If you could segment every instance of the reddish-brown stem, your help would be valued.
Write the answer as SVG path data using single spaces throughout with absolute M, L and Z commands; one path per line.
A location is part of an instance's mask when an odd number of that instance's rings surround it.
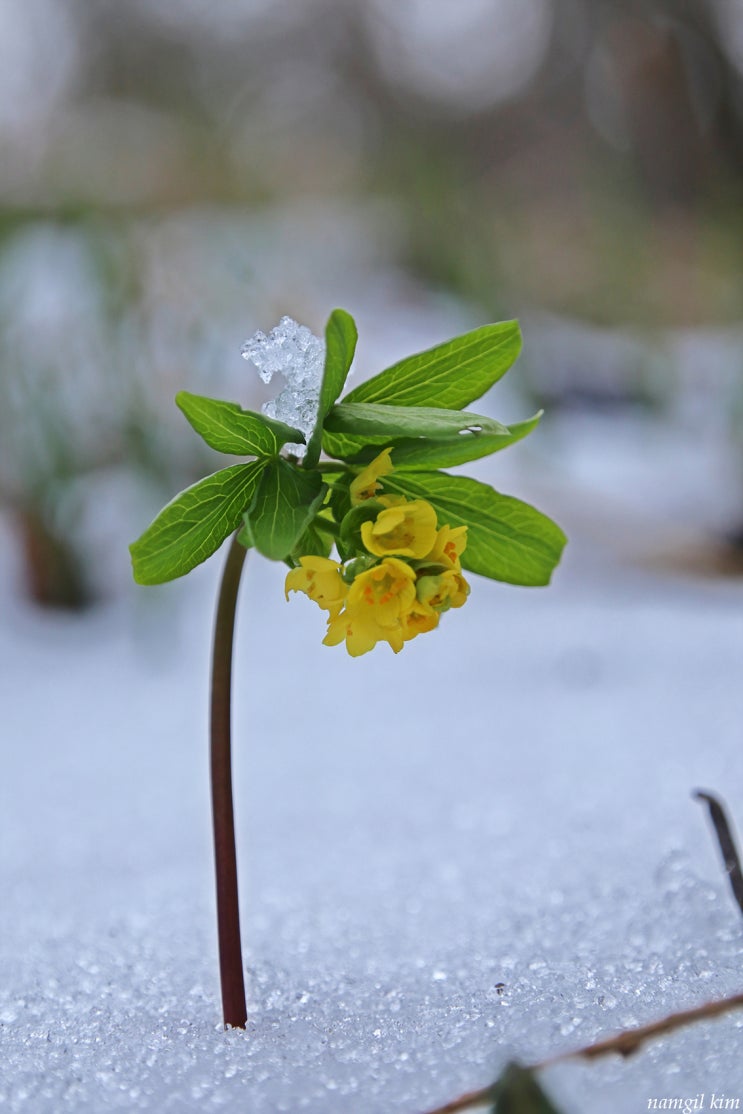
M 247 1017 L 244 983 L 240 929 L 231 765 L 231 692 L 233 645 L 236 603 L 246 551 L 234 535 L 220 584 L 213 643 L 211 700 L 211 779 L 220 973 L 224 1024 L 237 1028 L 245 1028 Z

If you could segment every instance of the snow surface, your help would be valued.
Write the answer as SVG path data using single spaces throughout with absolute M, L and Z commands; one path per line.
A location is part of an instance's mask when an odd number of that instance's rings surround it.
M 17 600 L 7 543 L 0 550 L 0 698 L 2 710 L 0 980 L 0 1109 L 38 1114 L 101 1114 L 108 1111 L 413 1114 L 491 1081 L 511 1056 L 529 1062 L 741 989 L 742 918 L 732 900 L 704 810 L 689 795 L 698 786 L 722 792 L 740 826 L 743 809 L 741 584 L 668 579 L 618 567 L 575 535 L 550 590 L 519 590 L 473 578 L 471 601 L 438 631 L 419 638 L 395 658 L 384 646 L 356 661 L 322 646 L 323 616 L 307 599 L 283 600 L 281 568 L 249 557 L 240 605 L 236 670 L 236 810 L 250 1018 L 247 1032 L 221 1031 L 213 902 L 206 744 L 208 647 L 221 554 L 177 585 L 140 590 L 83 619 L 39 614 Z M 627 1114 L 647 1110 L 648 1099 L 714 1093 L 743 1099 L 740 1012 L 654 1042 L 632 1059 L 557 1066 L 543 1073 L 543 1083 L 567 1114 Z

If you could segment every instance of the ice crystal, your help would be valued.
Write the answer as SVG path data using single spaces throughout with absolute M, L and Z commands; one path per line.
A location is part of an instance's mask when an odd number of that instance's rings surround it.
M 268 335 L 258 330 L 243 345 L 241 351 L 243 358 L 253 363 L 263 381 L 268 383 L 277 372 L 285 379 L 284 389 L 273 399 L 262 406 L 263 412 L 268 416 L 301 430 L 308 441 L 316 422 L 318 401 L 324 365 L 325 343 L 305 326 L 299 324 L 288 316 L 284 316 Z M 299 456 L 305 452 L 305 446 L 290 446 Z

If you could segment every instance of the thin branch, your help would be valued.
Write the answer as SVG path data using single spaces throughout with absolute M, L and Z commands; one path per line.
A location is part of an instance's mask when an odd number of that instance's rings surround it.
M 729 878 L 731 889 L 741 911 L 743 914 L 743 871 L 729 821 L 723 804 L 716 796 L 706 791 L 697 790 L 693 795 L 696 799 L 707 803 L 711 820 L 721 849 L 725 870 Z
M 711 1019 L 737 1008 L 743 1007 L 743 993 L 728 998 L 715 1000 L 698 1007 L 672 1014 L 663 1019 L 644 1026 L 622 1032 L 615 1036 L 567 1053 L 561 1054 L 532 1066 L 533 1070 L 541 1069 L 552 1064 L 571 1059 L 586 1059 L 591 1060 L 607 1054 L 617 1053 L 625 1057 L 632 1055 L 647 1041 L 657 1037 L 666 1035 L 693 1022 Z
M 615 1036 L 531 1065 L 528 1070 L 538 1071 L 557 1063 L 575 1059 L 593 1059 L 613 1053 L 626 1057 L 634 1053 L 647 1041 L 670 1033 L 696 1021 L 708 1020 L 743 1006 L 743 993 L 731 997 L 712 1001 L 696 1008 L 672 1014 L 663 1019 L 644 1026 L 622 1032 Z M 464 1110 L 493 1103 L 497 1096 L 498 1083 L 494 1083 L 481 1090 L 470 1092 L 441 1107 L 431 1110 L 426 1114 L 456 1114 Z

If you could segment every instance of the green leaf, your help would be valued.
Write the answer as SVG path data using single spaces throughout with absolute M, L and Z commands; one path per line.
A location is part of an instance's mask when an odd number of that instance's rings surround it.
M 503 435 L 508 433 L 508 428 L 491 418 L 459 410 L 448 410 L 431 407 L 402 407 L 377 404 L 352 404 L 340 403 L 332 408 L 326 420 L 326 429 L 331 432 L 391 439 L 397 437 L 445 437 L 467 430 Z
M 532 1069 L 522 1067 L 516 1063 L 510 1063 L 506 1067 L 492 1089 L 495 1102 L 491 1114 L 562 1114 L 541 1087 Z
M 349 552 L 358 551 L 363 551 L 364 547 L 361 541 L 361 527 L 364 522 L 375 520 L 381 511 L 386 508 L 377 499 L 368 499 L 356 506 L 352 506 L 345 515 L 340 523 L 340 533 L 339 540 L 345 551 Z
M 312 556 L 329 557 L 334 541 L 332 533 L 327 533 L 316 525 L 321 521 L 321 516 L 317 515 L 308 525 L 298 540 L 291 556 L 298 562 L 299 557 L 306 556 Z
M 357 340 L 357 329 L 352 316 L 342 309 L 336 309 L 331 314 L 325 330 L 326 350 L 323 375 L 319 397 L 317 420 L 305 456 L 304 467 L 308 469 L 315 467 L 319 459 L 325 418 L 342 391 L 354 356 Z
M 484 326 L 432 348 L 404 359 L 353 389 L 344 399 L 344 403 L 381 403 L 399 406 L 429 406 L 454 410 L 462 408 L 481 396 L 508 371 L 519 355 L 521 348 L 521 334 L 517 321 L 507 321 Z
M 552 572 L 558 563 L 567 540 L 563 532 L 551 519 L 524 502 L 497 492 L 489 486 L 469 478 L 435 472 L 393 473 L 383 478 L 384 489 L 409 497 L 427 499 L 435 508 L 440 522 L 451 526 L 468 525 L 468 542 L 461 559 L 462 566 L 471 571 L 500 581 L 527 586 L 542 586 L 549 583 Z
M 329 456 L 344 460 L 355 458 L 366 448 L 376 446 L 378 451 L 390 442 L 389 436 L 383 435 L 372 436 L 368 435 L 364 437 L 330 433 L 325 429 L 323 433 L 322 446 L 325 453 Z
M 302 443 L 306 440 L 300 431 L 258 413 L 244 410 L 236 404 L 180 391 L 176 396 L 176 403 L 196 432 L 213 448 L 224 453 L 246 456 L 275 457 L 283 445 L 289 443 Z
M 505 428 L 503 433 L 461 433 L 451 437 L 432 439 L 425 438 L 392 440 L 386 443 L 392 450 L 391 460 L 396 470 L 411 471 L 425 471 L 454 467 L 499 451 L 527 436 L 538 425 L 543 412 L 541 411 L 531 419 Z M 377 446 L 366 450 L 352 463 L 367 463 L 378 454 Z
M 349 473 L 339 477 L 333 474 L 323 473 L 323 481 L 329 486 L 328 503 L 336 523 L 340 523 L 351 506 L 349 489 L 353 476 Z
M 246 508 L 253 498 L 266 462 L 254 461 L 229 467 L 204 479 L 180 493 L 166 506 L 139 539 L 130 546 L 135 581 L 140 584 L 155 585 L 180 577 L 208 558 L 237 527 Z
M 258 551 L 270 559 L 283 560 L 292 552 L 324 499 L 326 489 L 319 472 L 303 470 L 281 457 L 267 464 L 253 502 L 247 512 L 246 517 L 249 533 Z
M 243 515 L 242 525 L 238 533 L 238 541 L 248 550 L 255 547 L 255 542 L 251 530 L 249 521 L 246 514 Z

